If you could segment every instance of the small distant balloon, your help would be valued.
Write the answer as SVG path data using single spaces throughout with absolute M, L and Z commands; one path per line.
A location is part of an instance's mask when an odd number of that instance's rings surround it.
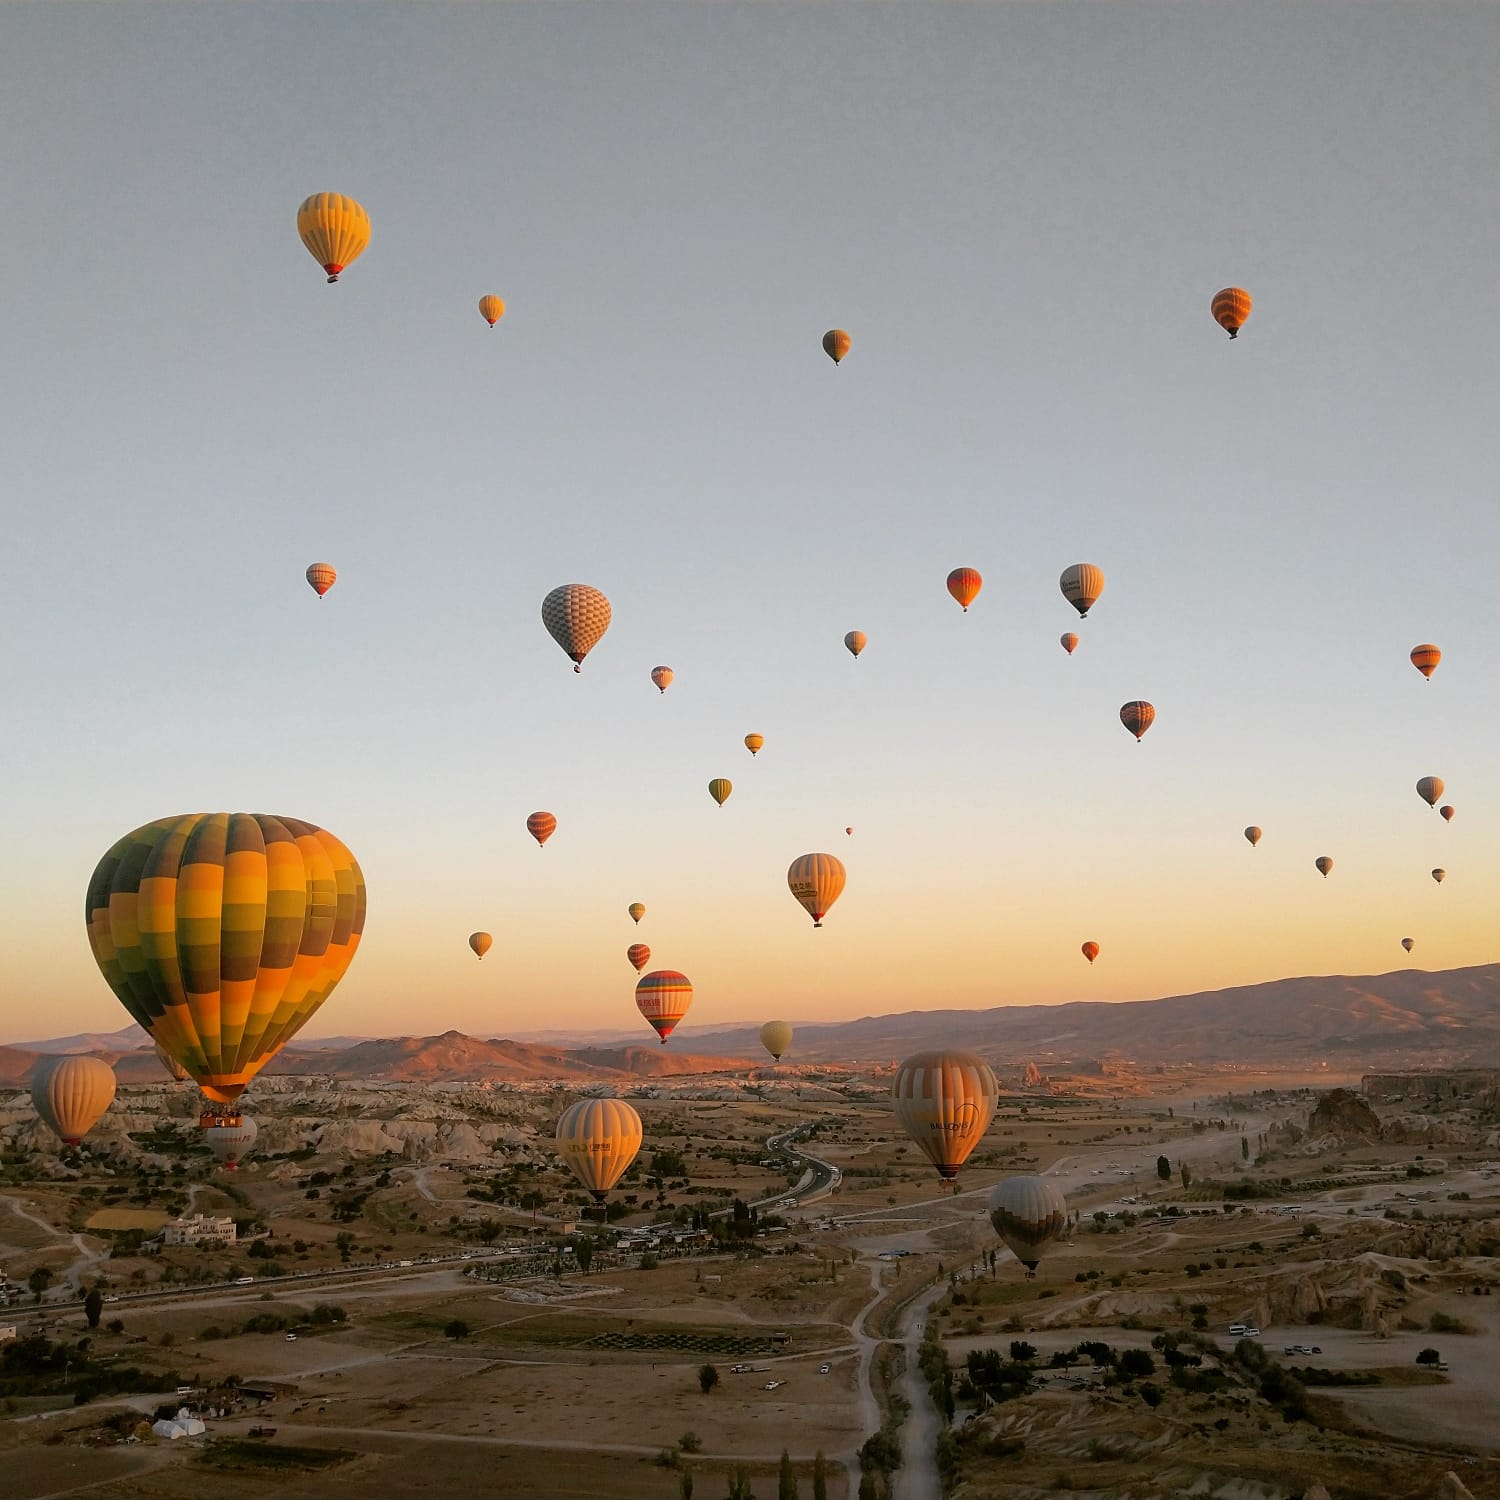
M 575 664 L 575 672 L 580 671 L 582 662 L 608 629 L 612 616 L 612 608 L 606 596 L 599 589 L 583 584 L 566 584 L 553 589 L 544 598 L 541 610 L 544 625 L 550 635 Z
M 300 206 L 297 215 L 297 228 L 304 245 L 324 270 L 330 284 L 337 282 L 341 272 L 364 252 L 370 239 L 370 221 L 366 210 L 354 199 L 335 193 L 320 193 L 309 196 Z
M 1060 576 L 1059 585 L 1066 600 L 1075 607 L 1081 618 L 1086 617 L 1090 609 L 1100 596 L 1105 585 L 1104 573 L 1094 564 L 1080 563 L 1066 568 Z
M 528 816 L 526 823 L 527 830 L 536 840 L 539 846 L 543 846 L 556 830 L 558 820 L 552 813 L 544 811 L 537 811 Z
M 788 886 L 793 896 L 807 911 L 812 918 L 814 927 L 821 927 L 823 917 L 837 900 L 844 889 L 846 878 L 845 867 L 837 857 L 824 853 L 811 853 L 802 856 L 792 862 L 787 874 Z
M 1262 829 L 1254 824 L 1244 829 L 1244 836 L 1253 847 L 1257 845 L 1261 840 L 1262 836 Z
M 173 1081 L 178 1083 L 186 1081 L 190 1076 L 186 1067 L 169 1053 L 160 1043 L 155 1043 L 154 1048 L 157 1058 L 172 1077 Z
M 305 576 L 309 584 L 321 598 L 332 588 L 337 578 L 336 570 L 329 564 L 322 562 L 316 562 L 308 566 Z
M 1435 806 L 1443 793 L 1445 785 L 1441 778 L 1434 776 L 1423 776 L 1416 784 L 1417 794 L 1430 806 Z
M 635 991 L 636 1004 L 640 1012 L 657 1033 L 663 1046 L 692 1004 L 693 988 L 686 976 L 678 971 L 658 970 L 644 975 L 637 983 Z
M 1446 876 L 1446 870 L 1442 868 L 1435 868 L 1430 872 L 1432 877 L 1437 883 L 1441 884 Z
M 1067 654 L 1071 656 L 1077 648 L 1081 640 L 1075 633 L 1067 632 L 1060 637 L 1060 643 Z
M 761 1043 L 777 1062 L 789 1048 L 793 1037 L 793 1028 L 785 1021 L 775 1020 L 765 1023 L 760 1029 L 759 1035 Z
M 479 312 L 492 329 L 504 314 L 505 310 L 505 302 L 497 295 L 489 294 L 480 298 L 478 304 Z
M 851 347 L 851 337 L 845 330 L 834 328 L 824 334 L 822 341 L 823 351 L 838 365 L 849 352 Z
M 650 961 L 651 953 L 650 947 L 642 943 L 631 944 L 627 951 L 627 957 L 637 973 L 642 972 L 646 965 Z
M 708 784 L 708 791 L 713 800 L 721 807 L 731 794 L 733 789 L 731 781 L 726 778 L 714 778 Z
M 489 950 L 493 941 L 491 934 L 483 931 L 477 931 L 470 935 L 468 941 L 471 948 L 477 957 L 482 959 Z
M 852 826 L 847 826 L 845 831 L 847 836 L 852 836 L 854 829 Z
M 749 733 L 744 738 L 744 745 L 754 757 L 763 746 L 765 737 L 757 733 Z
M 1404 937 L 1401 941 L 1401 945 L 1409 954 L 1414 946 L 1414 939 L 1410 937 Z
M 1100 953 L 1100 947 L 1098 943 L 1093 941 L 1087 941 L 1081 945 L 1081 952 L 1091 965 Z
M 235 1170 L 239 1162 L 245 1158 L 253 1147 L 258 1135 L 258 1127 L 253 1119 L 238 1114 L 225 1117 L 222 1122 L 205 1126 L 203 1134 L 211 1152 L 229 1170 Z
M 855 630 L 847 633 L 844 639 L 844 644 L 851 654 L 856 658 L 860 655 L 867 645 L 867 637 L 863 632 Z
M 1143 700 L 1135 700 L 1122 706 L 1119 714 L 1121 721 L 1139 742 L 1155 720 L 1155 710 L 1152 704 Z
M 635 902 L 630 904 L 627 909 L 629 915 L 634 923 L 638 924 L 646 911 L 645 905 L 639 902 Z
M 1429 681 L 1440 662 L 1442 653 L 1439 647 L 1430 643 L 1416 645 L 1410 652 L 1410 658 L 1414 667 Z
M 946 580 L 948 591 L 965 612 L 981 590 L 983 581 L 979 572 L 973 568 L 962 567 L 952 570 Z
M 1315 861 L 1315 867 L 1322 875 L 1326 879 L 1333 866 L 1333 858 L 1326 856 L 1319 856 Z
M 1239 331 L 1250 315 L 1252 308 L 1252 300 L 1248 292 L 1238 287 L 1227 287 L 1215 294 L 1211 303 L 1211 311 L 1216 322 L 1225 329 L 1231 339 L 1237 338 Z
M 31 1068 L 30 1093 L 33 1106 L 41 1120 L 67 1145 L 76 1146 L 108 1108 L 116 1093 L 116 1079 L 113 1069 L 100 1059 L 84 1054 L 67 1054 L 42 1058 Z
M 1439 808 L 1440 816 L 1447 822 L 1451 822 L 1454 816 L 1455 808 L 1449 804 L 1445 804 Z
M 674 678 L 674 671 L 668 666 L 656 666 L 651 673 L 651 680 L 658 688 L 663 695 Z

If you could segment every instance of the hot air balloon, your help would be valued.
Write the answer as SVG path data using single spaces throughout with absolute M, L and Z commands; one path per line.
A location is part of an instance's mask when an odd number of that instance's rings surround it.
M 1079 645 L 1080 639 L 1075 633 L 1067 632 L 1060 637 L 1060 642 L 1065 652 L 1071 656 Z
M 1086 617 L 1090 609 L 1102 593 L 1105 584 L 1104 575 L 1101 569 L 1092 564 L 1080 563 L 1066 568 L 1060 576 L 1059 585 L 1064 596 L 1077 610 L 1081 617 Z
M 1048 1249 L 1062 1238 L 1067 1226 L 1066 1202 L 1060 1189 L 1049 1179 L 1033 1175 L 1021 1175 L 1002 1180 L 990 1196 L 990 1219 L 997 1235 L 1031 1274 Z
M 322 562 L 316 562 L 308 566 L 305 576 L 309 584 L 321 599 L 331 588 L 337 580 L 336 570 L 329 564 Z
M 1154 721 L 1155 710 L 1152 704 L 1143 700 L 1135 700 L 1122 706 L 1119 714 L 1122 723 L 1136 737 L 1138 744 Z
M 1451 822 L 1454 816 L 1455 808 L 1451 805 L 1445 804 L 1439 808 L 1440 815 L 1445 822 Z
M 1410 937 L 1404 937 L 1401 941 L 1401 945 L 1409 954 L 1414 946 L 1414 939 Z
M 1237 287 L 1227 287 L 1215 294 L 1211 303 L 1211 311 L 1216 322 L 1227 331 L 1231 339 L 1236 338 L 1239 330 L 1250 316 L 1253 301 L 1247 291 Z
M 749 733 L 744 738 L 744 745 L 754 757 L 764 745 L 764 737 L 757 733 Z
M 364 252 L 370 239 L 370 220 L 364 208 L 354 199 L 335 193 L 318 193 L 305 199 L 297 212 L 297 228 L 304 245 L 326 272 L 329 284 L 336 283 L 341 272 Z
M 1263 835 L 1260 827 L 1252 825 L 1244 828 L 1244 836 L 1250 844 L 1254 847 L 1260 842 Z
M 727 778 L 714 778 L 708 784 L 708 790 L 711 797 L 721 807 L 733 791 L 732 784 Z
M 674 678 L 674 671 L 668 666 L 656 666 L 651 673 L 651 679 L 663 695 Z
M 643 903 L 636 902 L 630 904 L 627 910 L 633 922 L 638 924 L 646 912 L 646 908 Z
M 587 1098 L 569 1107 L 559 1119 L 555 1138 L 559 1155 L 582 1184 L 600 1203 L 630 1167 L 640 1148 L 644 1136 L 641 1118 L 629 1103 L 613 1098 Z
M 759 1033 L 761 1043 L 778 1063 L 782 1054 L 790 1048 L 794 1030 L 787 1022 L 777 1020 L 763 1024 Z
M 1081 945 L 1081 951 L 1090 964 L 1094 962 L 1100 951 L 1099 943 L 1092 941 L 1087 941 Z
M 543 846 L 556 830 L 558 820 L 552 813 L 544 811 L 537 811 L 528 816 L 526 823 L 527 830 L 535 839 L 539 846 Z
M 636 943 L 629 946 L 627 950 L 627 957 L 637 973 L 641 972 L 650 961 L 651 953 L 650 947 L 642 943 Z
M 481 315 L 492 329 L 505 313 L 505 303 L 498 295 L 490 294 L 479 298 L 478 308 Z
M 846 869 L 837 857 L 824 853 L 810 853 L 802 856 L 792 862 L 787 875 L 788 885 L 794 897 L 812 916 L 814 927 L 821 927 L 823 917 L 843 892 L 846 879 Z
M 842 329 L 831 329 L 823 335 L 822 344 L 823 350 L 837 365 L 849 352 L 851 345 L 850 335 Z
M 31 1101 L 40 1119 L 67 1145 L 76 1146 L 108 1108 L 115 1095 L 116 1079 L 112 1067 L 97 1058 L 79 1053 L 42 1059 L 32 1067 L 30 1082 Z
M 212 1154 L 229 1169 L 233 1170 L 250 1151 L 258 1135 L 258 1128 L 254 1120 L 238 1114 L 222 1117 L 204 1128 L 203 1134 Z
M 1435 806 L 1444 791 L 1444 783 L 1441 778 L 1434 776 L 1423 776 L 1416 784 L 1417 794 L 1430 806 Z
M 852 826 L 847 826 L 845 830 L 847 836 L 852 836 L 854 829 Z
M 892 1081 L 892 1097 L 898 1120 L 945 1180 L 951 1180 L 983 1136 L 996 1110 L 999 1085 L 989 1065 L 971 1053 L 953 1050 L 920 1052 L 902 1062 Z
M 1410 652 L 1411 663 L 1429 681 L 1440 662 L 1442 654 L 1439 647 L 1430 643 L 1416 645 Z
M 468 941 L 469 945 L 478 958 L 482 959 L 492 946 L 492 937 L 490 933 L 482 931 L 476 931 L 470 935 Z
M 961 567 L 953 570 L 947 577 L 947 588 L 954 599 L 959 603 L 965 612 L 981 590 L 982 586 L 982 577 L 976 569 Z
M 167 1052 L 161 1045 L 155 1044 L 154 1049 L 158 1059 L 174 1081 L 179 1083 L 187 1080 L 189 1076 L 187 1069 Z
M 612 614 L 611 605 L 604 594 L 592 586 L 580 584 L 566 584 L 550 590 L 542 604 L 542 618 L 546 630 L 575 664 L 575 671 L 581 671 L 582 662 L 608 629 Z
M 1315 867 L 1323 876 L 1326 879 L 1333 866 L 1333 861 L 1330 857 L 1326 856 L 1319 856 L 1315 861 Z
M 1437 883 L 1441 884 L 1445 878 L 1446 874 L 1446 870 L 1441 868 L 1436 868 L 1430 871 L 1432 877 Z
M 322 1005 L 343 976 L 356 953 L 365 920 L 365 884 L 358 863 L 338 838 L 310 823 L 269 814 L 186 814 L 149 823 L 120 839 L 101 859 L 89 882 L 85 909 L 91 947 L 105 978 L 128 1012 L 190 1074 L 210 1100 L 228 1105 Z
M 692 985 L 684 974 L 672 970 L 658 970 L 644 975 L 637 983 L 635 990 L 636 1004 L 642 1015 L 656 1031 L 663 1045 L 690 1008 L 693 997 Z
M 847 633 L 844 639 L 845 648 L 856 658 L 862 653 L 867 643 L 867 638 L 863 632 L 856 630 Z

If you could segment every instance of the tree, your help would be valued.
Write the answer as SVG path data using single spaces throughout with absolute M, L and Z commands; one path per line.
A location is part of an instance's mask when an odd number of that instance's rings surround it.
M 1164 1155 L 1158 1155 L 1156 1169 L 1157 1177 L 1162 1181 L 1170 1181 L 1171 1175 L 1171 1167 L 1169 1159 Z
M 463 1320 L 455 1319 L 450 1321 L 445 1325 L 444 1332 L 445 1337 L 456 1340 L 468 1337 L 470 1333 L 469 1325 Z
M 817 1450 L 813 1461 L 812 1476 L 812 1500 L 828 1500 L 826 1468 L 826 1460 L 822 1450 Z
M 38 1304 L 42 1299 L 43 1295 L 53 1281 L 53 1272 L 45 1266 L 38 1266 L 31 1271 L 28 1277 L 27 1284 Z
M 701 1390 L 705 1395 L 710 1393 L 719 1382 L 719 1374 L 715 1366 L 710 1363 L 705 1363 L 698 1369 L 698 1378 Z
M 780 1459 L 778 1481 L 777 1500 L 799 1500 L 798 1484 L 788 1452 L 784 1447 Z
M 729 1472 L 726 1500 L 754 1500 L 747 1468 L 743 1465 L 735 1465 Z
M 574 1242 L 574 1252 L 577 1263 L 582 1273 L 588 1275 L 594 1254 L 594 1244 L 592 1240 L 586 1237 L 578 1237 Z
M 99 1325 L 103 1304 L 103 1295 L 98 1286 L 93 1286 L 85 1297 L 83 1307 L 88 1326 L 92 1330 L 96 1330 Z
M 1417 1354 L 1415 1362 L 1420 1365 L 1437 1365 L 1441 1359 L 1439 1351 L 1431 1347 L 1425 1347 Z
M 878 1500 L 878 1491 L 877 1482 L 873 1471 L 865 1470 L 861 1476 L 858 1489 L 858 1500 Z
M 1242 1137 L 1241 1144 L 1241 1154 L 1243 1160 L 1248 1160 L 1250 1153 L 1249 1142 L 1248 1137 Z
M 1025 1340 L 1011 1340 L 1009 1347 L 1010 1356 L 1013 1361 L 1028 1361 L 1034 1359 L 1037 1353 L 1035 1347 Z
M 686 1467 L 681 1470 L 679 1477 L 679 1492 L 680 1500 L 692 1500 L 694 1483 L 691 1469 Z
M 1125 1349 L 1120 1354 L 1117 1366 L 1121 1375 L 1126 1378 L 1148 1377 L 1154 1373 L 1155 1364 L 1150 1354 L 1141 1349 Z

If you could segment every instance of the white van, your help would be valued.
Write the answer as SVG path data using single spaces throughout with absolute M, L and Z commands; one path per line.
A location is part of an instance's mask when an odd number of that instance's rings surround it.
M 1233 1323 L 1229 1326 L 1228 1331 L 1231 1336 L 1244 1336 L 1247 1332 L 1247 1326 L 1243 1323 Z

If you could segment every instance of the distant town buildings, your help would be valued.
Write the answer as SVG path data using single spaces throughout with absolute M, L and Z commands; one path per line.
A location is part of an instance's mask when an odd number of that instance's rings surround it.
M 235 1222 L 232 1218 L 195 1214 L 170 1220 L 161 1231 L 162 1244 L 166 1246 L 212 1244 L 233 1245 L 237 1237 Z

